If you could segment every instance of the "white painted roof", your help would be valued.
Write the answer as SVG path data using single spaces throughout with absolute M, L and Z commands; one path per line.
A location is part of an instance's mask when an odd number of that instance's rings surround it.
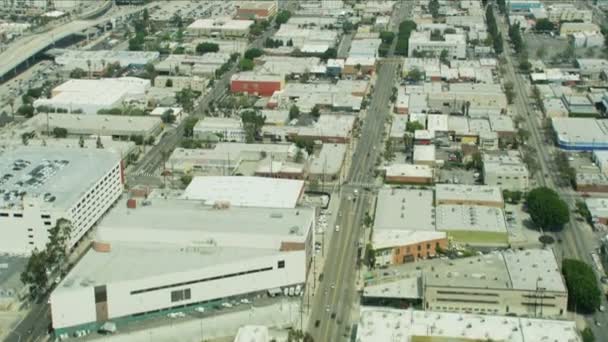
M 201 200 L 207 205 L 212 205 L 218 202 L 228 202 L 233 206 L 252 207 L 275 208 L 295 208 L 303 191 L 304 182 L 300 180 L 280 179 L 276 178 L 256 177 L 230 176 L 204 176 L 200 177 L 194 177 L 191 183 L 186 189 L 183 197 L 192 200 Z

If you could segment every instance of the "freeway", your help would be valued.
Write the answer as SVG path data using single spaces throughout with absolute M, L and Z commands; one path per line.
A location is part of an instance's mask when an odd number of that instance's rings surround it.
M 312 300 L 312 309 L 308 323 L 308 331 L 316 341 L 332 341 L 347 340 L 352 328 L 353 311 L 358 295 L 355 282 L 359 273 L 358 248 L 363 238 L 364 228 L 362 224 L 364 215 L 373 206 L 375 199 L 373 191 L 365 191 L 363 186 L 347 186 L 342 188 L 342 193 L 337 224 L 338 229 L 332 235 L 322 273 L 323 277 Z M 389 58 L 380 63 L 370 105 L 363 123 L 361 137 L 356 145 L 346 183 L 351 185 L 374 184 L 375 180 L 373 169 L 383 150 L 382 140 L 386 122 L 389 117 L 389 102 L 396 76 L 400 71 L 400 60 Z M 399 21 L 410 13 L 414 2 L 399 2 L 396 18 Z M 394 50 L 394 44 L 389 52 L 390 57 Z M 391 27 L 396 31 L 398 24 Z M 337 229 L 335 226 L 327 229 Z
M 90 20 L 76 20 L 56 27 L 46 32 L 24 38 L 17 41 L 8 48 L 0 53 L 0 79 L 37 54 L 58 41 L 71 35 L 76 34 L 94 26 L 105 24 L 114 20 L 119 20 L 130 15 L 141 11 L 150 5 L 142 7 L 130 7 L 109 12 L 108 14 L 96 19 Z
M 568 205 L 571 211 L 576 210 L 575 202 L 581 197 L 569 186 L 560 186 L 559 176 L 551 156 L 555 147 L 545 143 L 540 122 L 541 118 L 530 106 L 530 97 L 529 87 L 522 76 L 515 71 L 513 56 L 506 51 L 504 55 L 506 62 L 507 78 L 513 83 L 516 94 L 514 104 L 518 114 L 524 118 L 524 122 L 530 133 L 531 138 L 529 141 L 536 151 L 540 169 L 535 175 L 537 184 L 554 189 Z M 590 254 L 598 247 L 597 240 L 588 232 L 588 228 L 582 225 L 576 220 L 574 215 L 570 215 L 570 220 L 561 232 L 555 235 L 563 242 L 555 246 L 555 251 L 563 257 L 576 258 L 584 261 L 590 265 L 594 264 Z M 601 326 L 591 324 L 597 339 L 604 340 L 608 337 L 608 316 L 604 313 L 598 313 L 593 317 L 586 317 L 588 321 L 598 321 Z M 497 16 L 502 36 L 505 42 L 509 41 L 507 35 L 508 29 L 507 24 L 502 16 Z M 603 305 L 608 305 L 602 295 Z

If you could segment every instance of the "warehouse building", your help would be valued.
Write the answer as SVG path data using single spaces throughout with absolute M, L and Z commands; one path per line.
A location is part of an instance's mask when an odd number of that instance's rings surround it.
M 435 231 L 435 219 L 434 221 L 435 209 L 433 206 L 433 190 L 406 189 L 392 188 L 383 188 L 379 190 L 374 221 L 374 231 L 383 230 L 424 231 Z
M 55 128 L 62 128 L 67 130 L 68 135 L 79 136 L 110 136 L 115 139 L 128 139 L 135 136 L 141 136 L 144 140 L 152 137 L 156 137 L 162 130 L 162 122 L 159 117 L 147 116 L 96 115 L 66 114 L 39 114 L 28 120 L 27 125 L 31 127 L 36 131 L 43 134 L 52 135 Z
M 3 234 L 0 240 L 0 251 L 7 253 L 28 254 L 35 249 L 44 250 L 49 237 L 48 230 L 54 227 L 60 219 L 68 220 L 71 227 L 71 234 L 67 244 L 69 248 L 73 247 L 92 226 L 98 221 L 120 196 L 123 190 L 124 178 L 120 154 L 100 149 L 75 149 L 44 147 L 22 147 L 3 152 L 0 156 L 0 217 L 0 225 L 3 229 Z
M 231 79 L 230 88 L 232 93 L 247 93 L 252 95 L 265 96 L 271 96 L 274 92 L 282 90 L 285 85 L 285 79 L 283 75 L 273 75 L 259 74 L 252 72 L 243 72 L 232 75 Z
M 404 341 L 451 341 L 455 340 L 468 341 L 536 342 L 540 341 L 563 342 L 582 342 L 575 321 L 553 320 L 531 318 L 509 317 L 493 315 L 480 315 L 476 313 L 447 313 L 435 311 L 429 311 L 380 308 L 376 307 L 362 307 L 359 317 L 356 342 L 392 341 L 397 335 Z
M 318 155 L 312 157 L 309 166 L 309 171 L 308 176 L 309 180 L 316 180 L 324 182 L 331 182 L 339 179 L 346 156 L 348 147 L 348 144 L 330 143 L 326 143 L 322 145 Z
M 399 282 L 402 277 L 392 275 L 399 274 L 416 286 L 409 291 L 411 297 L 417 297 L 423 300 L 423 308 L 428 311 L 453 312 L 460 314 L 471 313 L 481 315 L 511 315 L 544 318 L 557 318 L 562 319 L 566 316 L 568 296 L 566 287 L 560 271 L 556 257 L 551 249 L 530 249 L 526 250 L 509 250 L 470 257 L 453 259 L 420 260 L 412 264 L 408 263 L 391 268 L 391 277 L 377 279 L 375 283 L 389 288 L 391 283 Z
M 499 155 L 483 154 L 483 180 L 486 185 L 497 186 L 503 189 L 515 191 L 526 191 L 529 186 L 529 173 L 527 167 L 520 157 L 518 153 L 510 153 L 506 155 Z
M 252 20 L 237 20 L 229 18 L 209 18 L 205 19 L 198 19 L 188 26 L 187 29 L 188 34 L 196 36 L 227 37 L 246 37 L 249 33 L 250 28 L 254 21 Z
M 419 165 L 423 165 L 434 166 L 436 162 L 436 146 L 432 144 L 426 145 L 415 145 L 413 152 L 413 160 L 414 164 Z M 417 140 L 428 140 L 426 139 L 418 139 L 417 136 Z M 429 131 L 430 134 L 435 135 Z M 415 132 L 421 132 L 420 130 Z
M 503 209 L 492 207 L 469 205 L 454 205 L 444 204 L 436 206 L 436 230 L 447 232 L 449 237 L 456 242 L 469 245 L 485 247 L 489 246 L 496 247 L 508 247 L 508 236 Z
M 304 182 L 299 180 L 292 180 L 258 177 L 234 176 L 209 176 L 203 177 L 199 176 L 193 178 L 183 194 L 184 199 L 200 201 L 204 205 L 211 206 L 219 204 L 230 206 L 268 208 L 295 208 L 301 199 L 304 192 Z
M 592 23 L 570 22 L 565 22 L 560 25 L 560 37 L 566 37 L 573 34 L 582 32 L 591 33 L 597 34 L 602 32 L 598 25 Z
M 273 39 L 282 41 L 283 45 L 287 46 L 289 41 L 294 48 L 302 48 L 307 45 L 323 46 L 323 51 L 335 46 L 338 41 L 338 31 L 325 29 L 321 27 L 313 27 L 309 26 L 304 28 L 299 25 L 288 23 L 282 24 L 273 37 Z
M 601 172 L 608 175 L 608 151 L 594 150 L 592 156 L 593 160 L 599 168 Z
M 277 1 L 241 1 L 236 4 L 237 11 L 235 18 L 238 19 L 263 20 L 268 20 L 277 13 Z
M 158 51 L 131 51 L 109 50 L 94 50 L 90 51 L 82 50 L 60 50 L 59 55 L 55 57 L 55 63 L 61 66 L 62 69 L 69 71 L 79 68 L 85 71 L 90 72 L 95 75 L 98 75 L 109 65 L 117 63 L 123 68 L 130 67 L 142 67 L 149 63 L 152 63 L 158 59 L 160 55 Z
M 305 283 L 313 252 L 315 211 L 308 208 L 284 209 L 242 208 L 220 206 L 206 207 L 195 201 L 158 198 L 148 198 L 140 207 L 134 199 L 129 200 L 107 216 L 100 227 L 93 246 L 55 289 L 50 297 L 52 321 L 56 334 L 68 333 L 74 329 L 89 329 L 95 331 L 104 323 L 110 321 L 120 325 L 134 319 L 157 315 L 159 311 L 166 313 L 204 307 L 208 309 L 225 301 L 233 301 L 273 289 L 298 286 Z
M 500 208 L 504 208 L 504 203 L 501 190 L 498 186 L 476 185 L 452 184 L 437 184 L 435 200 L 436 205 L 446 204 L 461 205 L 475 205 Z
M 129 100 L 140 100 L 145 97 L 146 92 L 151 86 L 150 81 L 145 79 L 130 77 L 121 77 L 123 78 L 90 80 L 91 79 L 71 79 L 53 89 L 49 99 L 41 98 L 34 101 L 34 107 L 38 108 L 42 106 L 53 109 L 54 113 L 57 109 L 63 109 L 72 112 L 79 110 L 86 114 L 96 114 L 101 109 L 108 109 L 121 107 Z M 98 91 L 101 89 L 105 90 L 102 92 Z
M 585 203 L 591 215 L 591 218 L 594 224 L 608 225 L 608 199 L 604 198 L 586 198 Z
M 603 150 L 608 150 L 608 123 L 604 120 L 600 120 L 589 118 L 552 118 L 552 122 L 553 128 L 557 136 L 557 143 L 560 148 L 566 150 L 580 151 Z
M 230 60 L 230 54 L 222 52 L 212 52 L 200 56 L 196 55 L 172 54 L 155 65 L 155 70 L 163 75 L 178 76 L 194 76 L 215 77 L 215 71 Z

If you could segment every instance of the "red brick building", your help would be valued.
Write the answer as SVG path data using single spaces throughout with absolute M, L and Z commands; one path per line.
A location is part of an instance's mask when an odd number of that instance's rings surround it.
M 232 76 L 230 87 L 232 93 L 246 93 L 261 96 L 271 96 L 275 91 L 279 91 L 283 89 L 285 81 L 283 76 L 275 75 L 259 75 L 252 72 L 246 72 L 242 73 L 239 73 Z
M 273 1 L 246 1 L 238 2 L 237 7 L 236 19 L 246 19 L 261 20 L 265 20 L 273 16 L 277 13 L 277 0 Z

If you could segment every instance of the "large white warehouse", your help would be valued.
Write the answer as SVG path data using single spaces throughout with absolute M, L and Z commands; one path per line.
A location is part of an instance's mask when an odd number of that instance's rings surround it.
M 84 149 L 41 147 L 22 147 L 0 154 L 0 226 L 2 230 L 0 241 L 0 252 L 28 254 L 34 249 L 43 250 L 48 240 L 48 229 L 54 227 L 58 219 L 68 219 L 72 225 L 72 234 L 69 244 L 70 248 L 87 232 L 118 198 L 123 190 L 123 173 L 120 155 L 114 152 L 98 149 Z
M 198 201 L 162 198 L 147 200 L 135 208 L 119 207 L 111 212 L 99 227 L 97 239 L 93 246 L 52 293 L 50 299 L 53 324 L 57 334 L 68 332 L 72 329 L 95 329 L 105 322 L 112 321 L 118 325 L 135 317 L 157 314 L 161 310 L 181 310 L 190 305 L 205 306 L 221 299 L 230 300 L 247 294 L 301 284 L 305 282 L 308 268 L 311 262 L 315 216 L 314 209 L 306 208 L 281 209 L 204 206 Z

